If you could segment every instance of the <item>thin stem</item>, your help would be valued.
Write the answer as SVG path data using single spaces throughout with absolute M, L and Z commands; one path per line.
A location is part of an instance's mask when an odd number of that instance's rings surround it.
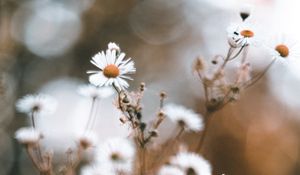
M 36 159 L 35 160 L 35 156 L 34 156 L 31 148 L 33 148 L 31 146 L 27 145 L 26 146 L 26 151 L 29 156 L 31 160 L 34 165 L 38 170 L 39 172 L 41 169 L 41 168 Z
M 206 121 L 204 129 L 202 132 L 201 136 L 196 148 L 196 152 L 201 152 L 203 147 L 204 142 L 207 135 L 207 132 L 211 124 L 212 113 L 208 113 L 206 116 Z
M 243 50 L 246 46 L 244 44 L 239 50 L 233 57 L 229 58 L 228 57 L 228 61 L 230 61 L 238 57 Z
M 268 64 L 268 65 L 262 73 L 256 75 L 250 80 L 243 85 L 244 88 L 247 88 L 251 86 L 261 79 L 271 67 L 275 62 L 277 60 L 276 58 L 272 60 L 271 63 Z
M 31 120 L 33 128 L 36 129 L 35 120 L 35 115 L 36 113 L 34 109 L 31 113 Z
M 141 149 L 140 160 L 141 160 L 140 165 L 141 165 L 140 168 L 140 175 L 144 175 L 145 174 L 146 166 L 146 147 L 143 146 Z
M 154 167 L 155 164 L 159 164 L 162 159 L 169 154 L 170 154 L 171 151 L 173 151 L 173 149 L 176 144 L 180 139 L 180 138 L 182 135 L 184 131 L 184 127 L 181 127 L 180 125 L 180 129 L 176 135 L 170 140 L 165 143 L 168 143 L 167 146 L 165 146 L 159 155 L 159 157 L 156 157 L 155 161 L 153 161 L 152 165 L 151 163 L 151 167 Z
M 99 102 L 101 101 L 97 100 L 95 102 L 95 107 L 96 105 L 95 111 L 93 116 L 92 121 L 90 125 L 90 128 L 88 129 L 93 130 L 94 127 L 96 123 L 97 119 L 98 107 L 97 107 Z
M 92 100 L 91 109 L 90 107 L 89 117 L 86 125 L 85 130 L 84 132 L 88 132 L 86 131 L 88 130 L 93 117 L 93 113 L 95 104 L 97 98 L 93 97 Z

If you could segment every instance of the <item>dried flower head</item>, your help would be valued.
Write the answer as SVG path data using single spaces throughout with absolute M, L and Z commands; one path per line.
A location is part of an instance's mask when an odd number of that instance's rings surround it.
M 176 155 L 177 156 L 172 157 L 170 163 L 171 165 L 179 167 L 181 170 L 185 172 L 185 174 L 192 175 L 212 175 L 212 171 L 211 166 L 209 163 L 209 162 L 199 155 L 195 153 L 185 152 L 181 152 Z
M 203 58 L 199 57 L 197 57 L 194 63 L 194 70 L 196 71 L 200 71 L 200 72 L 204 70 L 205 68 L 205 62 Z
M 179 126 L 182 127 L 183 127 L 187 130 L 194 131 L 199 131 L 203 129 L 203 121 L 202 116 L 201 116 L 193 111 L 189 109 L 186 109 L 185 107 L 173 104 L 167 104 L 164 108 L 165 113 L 168 118 Z
M 244 22 L 250 15 L 252 10 L 252 6 L 248 4 L 243 4 L 245 5 L 241 6 L 240 12 L 240 16 Z
M 82 136 L 79 138 L 79 144 L 83 149 L 87 149 L 93 147 L 95 147 L 98 141 L 97 135 L 96 134 L 92 132 L 87 132 L 89 133 L 86 133 Z
M 120 48 L 116 43 L 112 42 L 111 41 L 108 45 L 108 49 L 111 50 L 116 50 L 118 54 L 119 52 L 120 54 L 121 49 Z
M 43 94 L 39 94 L 37 95 L 27 95 L 18 100 L 16 104 L 16 107 L 19 112 L 27 113 L 28 114 L 34 112 L 40 114 L 52 113 L 55 111 L 56 107 L 56 101 L 51 97 L 47 95 Z
M 160 170 L 159 169 L 158 175 L 186 175 L 186 173 L 177 167 L 172 166 L 168 165 L 163 166 Z
M 37 144 L 39 140 L 40 140 L 42 135 L 41 134 L 40 132 L 39 132 L 35 129 L 31 127 L 25 127 L 18 129 L 15 133 L 15 138 L 21 143 L 27 145 L 32 145 Z
M 86 72 L 92 74 L 89 78 L 90 83 L 95 85 L 96 86 L 109 86 L 114 84 L 117 88 L 123 89 L 129 87 L 129 84 L 123 79 L 132 80 L 132 78 L 128 77 L 127 74 L 132 74 L 136 72 L 136 68 L 134 67 L 134 63 L 130 58 L 126 60 L 124 60 L 125 56 L 125 53 L 120 53 L 119 56 L 116 52 L 116 50 L 112 50 L 108 49 L 105 54 L 103 51 L 98 53 L 92 58 L 91 63 L 98 67 L 101 70 L 97 71 L 90 71 Z
M 96 98 L 101 99 L 106 98 L 110 96 L 114 93 L 113 89 L 109 87 L 97 87 L 91 84 L 87 84 L 89 85 L 83 85 L 78 88 L 78 93 L 82 95 L 83 96 L 91 98 Z
M 118 138 L 114 138 L 108 140 L 97 148 L 97 161 L 100 165 L 103 164 L 108 165 L 112 167 L 114 171 L 118 171 L 131 172 L 132 170 L 132 164 L 134 159 L 135 153 L 135 149 L 132 143 L 128 139 Z

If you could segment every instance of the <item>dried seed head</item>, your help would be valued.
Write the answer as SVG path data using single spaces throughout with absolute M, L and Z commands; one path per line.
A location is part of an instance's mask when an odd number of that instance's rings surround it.
M 121 159 L 121 158 L 120 154 L 115 152 L 116 153 L 112 153 L 110 157 L 111 157 L 111 160 L 116 161 L 122 160 Z
M 158 135 L 158 131 L 156 130 L 151 130 L 153 131 L 149 131 L 149 134 L 153 137 L 157 137 Z
M 121 123 L 125 124 L 128 120 L 127 120 L 126 116 L 123 116 L 118 119 L 122 122 Z
M 252 6 L 248 4 L 245 4 L 241 7 L 240 12 L 240 16 L 244 22 L 249 16 L 250 16 L 252 8 Z
M 286 45 L 282 44 L 280 44 L 276 46 L 275 49 L 280 55 L 280 56 L 286 58 L 284 57 L 288 57 L 289 53 L 289 49 Z
M 166 98 L 167 95 L 163 90 L 160 94 L 160 96 L 162 99 Z
M 140 124 L 140 128 L 143 132 L 144 131 L 147 125 L 146 123 L 142 122 Z
M 144 91 L 145 89 L 145 83 L 143 81 L 140 85 L 140 91 Z
M 163 118 L 165 116 L 164 112 L 160 111 L 158 114 L 159 119 L 160 118 Z
M 86 149 L 92 146 L 92 144 L 88 139 L 84 138 L 80 139 L 80 143 L 79 141 L 80 146 L 84 149 Z
M 246 30 L 242 30 L 240 33 L 240 35 L 241 35 L 246 38 L 250 38 L 254 36 L 254 32 L 248 29 L 244 29 Z
M 205 64 L 204 60 L 200 57 L 196 58 L 196 59 L 194 63 L 194 70 L 197 71 L 203 71 L 205 68 Z
M 112 64 L 109 65 L 108 65 L 104 68 L 103 72 L 104 76 L 106 76 L 108 78 L 117 78 L 115 77 L 119 76 L 120 71 L 118 67 L 116 65 Z

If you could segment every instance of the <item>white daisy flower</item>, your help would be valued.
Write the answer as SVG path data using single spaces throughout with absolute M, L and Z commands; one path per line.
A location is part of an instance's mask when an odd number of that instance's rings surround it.
M 195 153 L 181 152 L 176 155 L 177 156 L 172 157 L 170 162 L 172 166 L 173 165 L 178 167 L 187 174 L 200 175 L 212 175 L 212 169 L 210 163 L 202 157 Z
M 31 127 L 25 127 L 18 129 L 15 133 L 15 137 L 20 143 L 25 144 L 35 144 L 40 140 L 42 135 L 40 135 L 42 134 L 33 128 Z
M 98 87 L 91 84 L 87 84 L 89 85 L 83 85 L 78 88 L 78 93 L 83 96 L 95 99 L 101 99 L 106 98 L 110 96 L 114 93 L 113 89 L 109 87 Z
M 114 42 L 110 42 L 108 45 L 108 49 L 111 50 L 116 50 L 118 54 L 120 51 L 121 51 L 119 46 L 115 43 Z
M 34 112 L 40 114 L 52 113 L 55 112 L 56 106 L 56 100 L 49 96 L 44 94 L 39 94 L 37 95 L 27 95 L 18 100 L 16 104 L 16 107 L 19 112 L 27 113 L 28 114 L 32 112 Z
M 97 155 L 96 159 L 98 164 L 101 165 L 106 165 L 112 167 L 113 171 L 130 172 L 132 171 L 133 163 L 135 155 L 135 149 L 133 145 L 128 139 L 120 138 L 114 138 L 108 140 L 104 143 L 98 147 Z
M 283 37 L 275 37 L 277 38 L 273 40 L 268 42 L 267 46 L 266 46 L 270 53 L 273 57 L 274 58 L 290 59 L 295 57 L 299 57 L 300 55 L 298 51 L 296 42 Z
M 228 42 L 232 48 L 237 48 L 250 45 L 257 45 L 258 43 L 257 38 L 256 34 L 257 36 L 256 30 L 253 28 L 255 27 L 250 25 L 250 24 L 243 22 L 245 23 L 239 24 L 231 24 L 227 29 L 227 36 Z
M 114 84 L 114 85 L 120 89 L 128 88 L 130 86 L 129 85 L 124 79 L 132 80 L 132 78 L 128 77 L 127 74 L 132 74 L 136 72 L 136 68 L 134 67 L 134 63 L 130 58 L 124 61 L 125 53 L 121 53 L 117 55 L 116 50 L 112 50 L 108 49 L 105 54 L 103 51 L 98 53 L 92 58 L 91 63 L 98 67 L 101 70 L 97 71 L 90 71 L 86 72 L 92 74 L 89 78 L 90 83 L 95 85 L 96 86 L 109 86 Z
M 110 167 L 100 166 L 102 167 L 92 166 L 86 166 L 82 168 L 81 171 L 80 175 L 114 175 L 116 174 L 112 171 L 111 171 Z
M 179 126 L 183 126 L 186 130 L 197 131 L 199 131 L 203 129 L 203 121 L 202 116 L 201 116 L 193 111 L 182 106 L 177 105 L 173 104 L 168 104 L 164 107 L 164 111 L 167 117 L 173 122 L 179 125 Z
M 177 167 L 172 166 L 168 165 L 164 166 L 159 170 L 158 175 L 185 175 L 185 174 L 182 170 Z
M 96 134 L 90 131 L 91 132 L 86 133 L 83 135 L 79 137 L 79 143 L 82 148 L 85 149 L 92 147 L 95 147 L 96 146 L 98 142 L 98 138 Z

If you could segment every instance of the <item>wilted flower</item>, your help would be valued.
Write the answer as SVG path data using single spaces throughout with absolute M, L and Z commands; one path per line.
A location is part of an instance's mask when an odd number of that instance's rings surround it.
M 114 93 L 113 89 L 109 87 L 97 87 L 91 84 L 87 84 L 89 85 L 83 85 L 78 88 L 78 93 L 86 97 L 92 98 L 96 98 L 100 99 L 109 97 L 110 96 Z
M 118 54 L 120 51 L 121 51 L 119 46 L 115 43 L 114 42 L 110 42 L 108 45 L 108 49 L 111 50 L 116 50 Z
M 88 148 L 96 146 L 96 145 L 98 141 L 97 135 L 96 134 L 92 132 L 87 132 L 89 133 L 86 133 L 79 138 L 79 142 L 80 146 L 84 149 L 88 149 Z
M 132 170 L 132 164 L 134 160 L 135 153 L 135 149 L 133 145 L 128 139 L 118 138 L 114 138 L 108 140 L 104 143 L 98 147 L 97 156 L 97 163 L 100 165 L 106 165 L 112 167 L 113 171 L 131 172 Z
M 56 107 L 56 101 L 51 97 L 47 95 L 43 94 L 40 94 L 36 95 L 27 95 L 18 100 L 16 104 L 16 107 L 19 112 L 27 113 L 28 114 L 32 112 L 34 112 L 40 114 L 52 113 L 55 111 Z
M 114 84 L 117 88 L 123 89 L 129 87 L 129 84 L 123 79 L 133 80 L 125 74 L 131 74 L 135 73 L 136 69 L 134 66 L 134 63 L 130 58 L 124 61 L 125 53 L 121 53 L 117 56 L 116 50 L 112 50 L 108 49 L 105 54 L 103 51 L 98 53 L 92 58 L 91 63 L 98 67 L 101 70 L 97 71 L 90 71 L 86 72 L 92 74 L 89 78 L 90 83 L 94 84 L 96 86 L 109 86 Z
M 164 111 L 167 117 L 172 121 L 182 127 L 183 127 L 188 130 L 195 131 L 199 131 L 203 129 L 203 121 L 202 116 L 201 116 L 193 111 L 189 109 L 186 109 L 185 107 L 173 104 L 168 104 L 164 107 Z
M 185 175 L 184 171 L 183 171 L 177 167 L 172 166 L 168 165 L 163 166 L 160 170 L 159 169 L 158 175 Z
M 252 6 L 248 4 L 245 4 L 241 6 L 240 11 L 240 16 L 244 22 L 249 16 L 250 16 L 252 8 Z
M 35 129 L 31 127 L 25 127 L 18 129 L 15 133 L 15 137 L 20 143 L 28 145 L 31 144 L 36 144 L 41 138 L 41 133 L 39 132 Z
M 170 163 L 175 166 L 180 168 L 181 170 L 185 172 L 185 174 L 192 175 L 211 175 L 212 173 L 211 165 L 210 165 L 208 161 L 203 158 L 199 155 L 195 153 L 183 152 L 181 152 L 176 155 L 177 156 L 172 157 Z

